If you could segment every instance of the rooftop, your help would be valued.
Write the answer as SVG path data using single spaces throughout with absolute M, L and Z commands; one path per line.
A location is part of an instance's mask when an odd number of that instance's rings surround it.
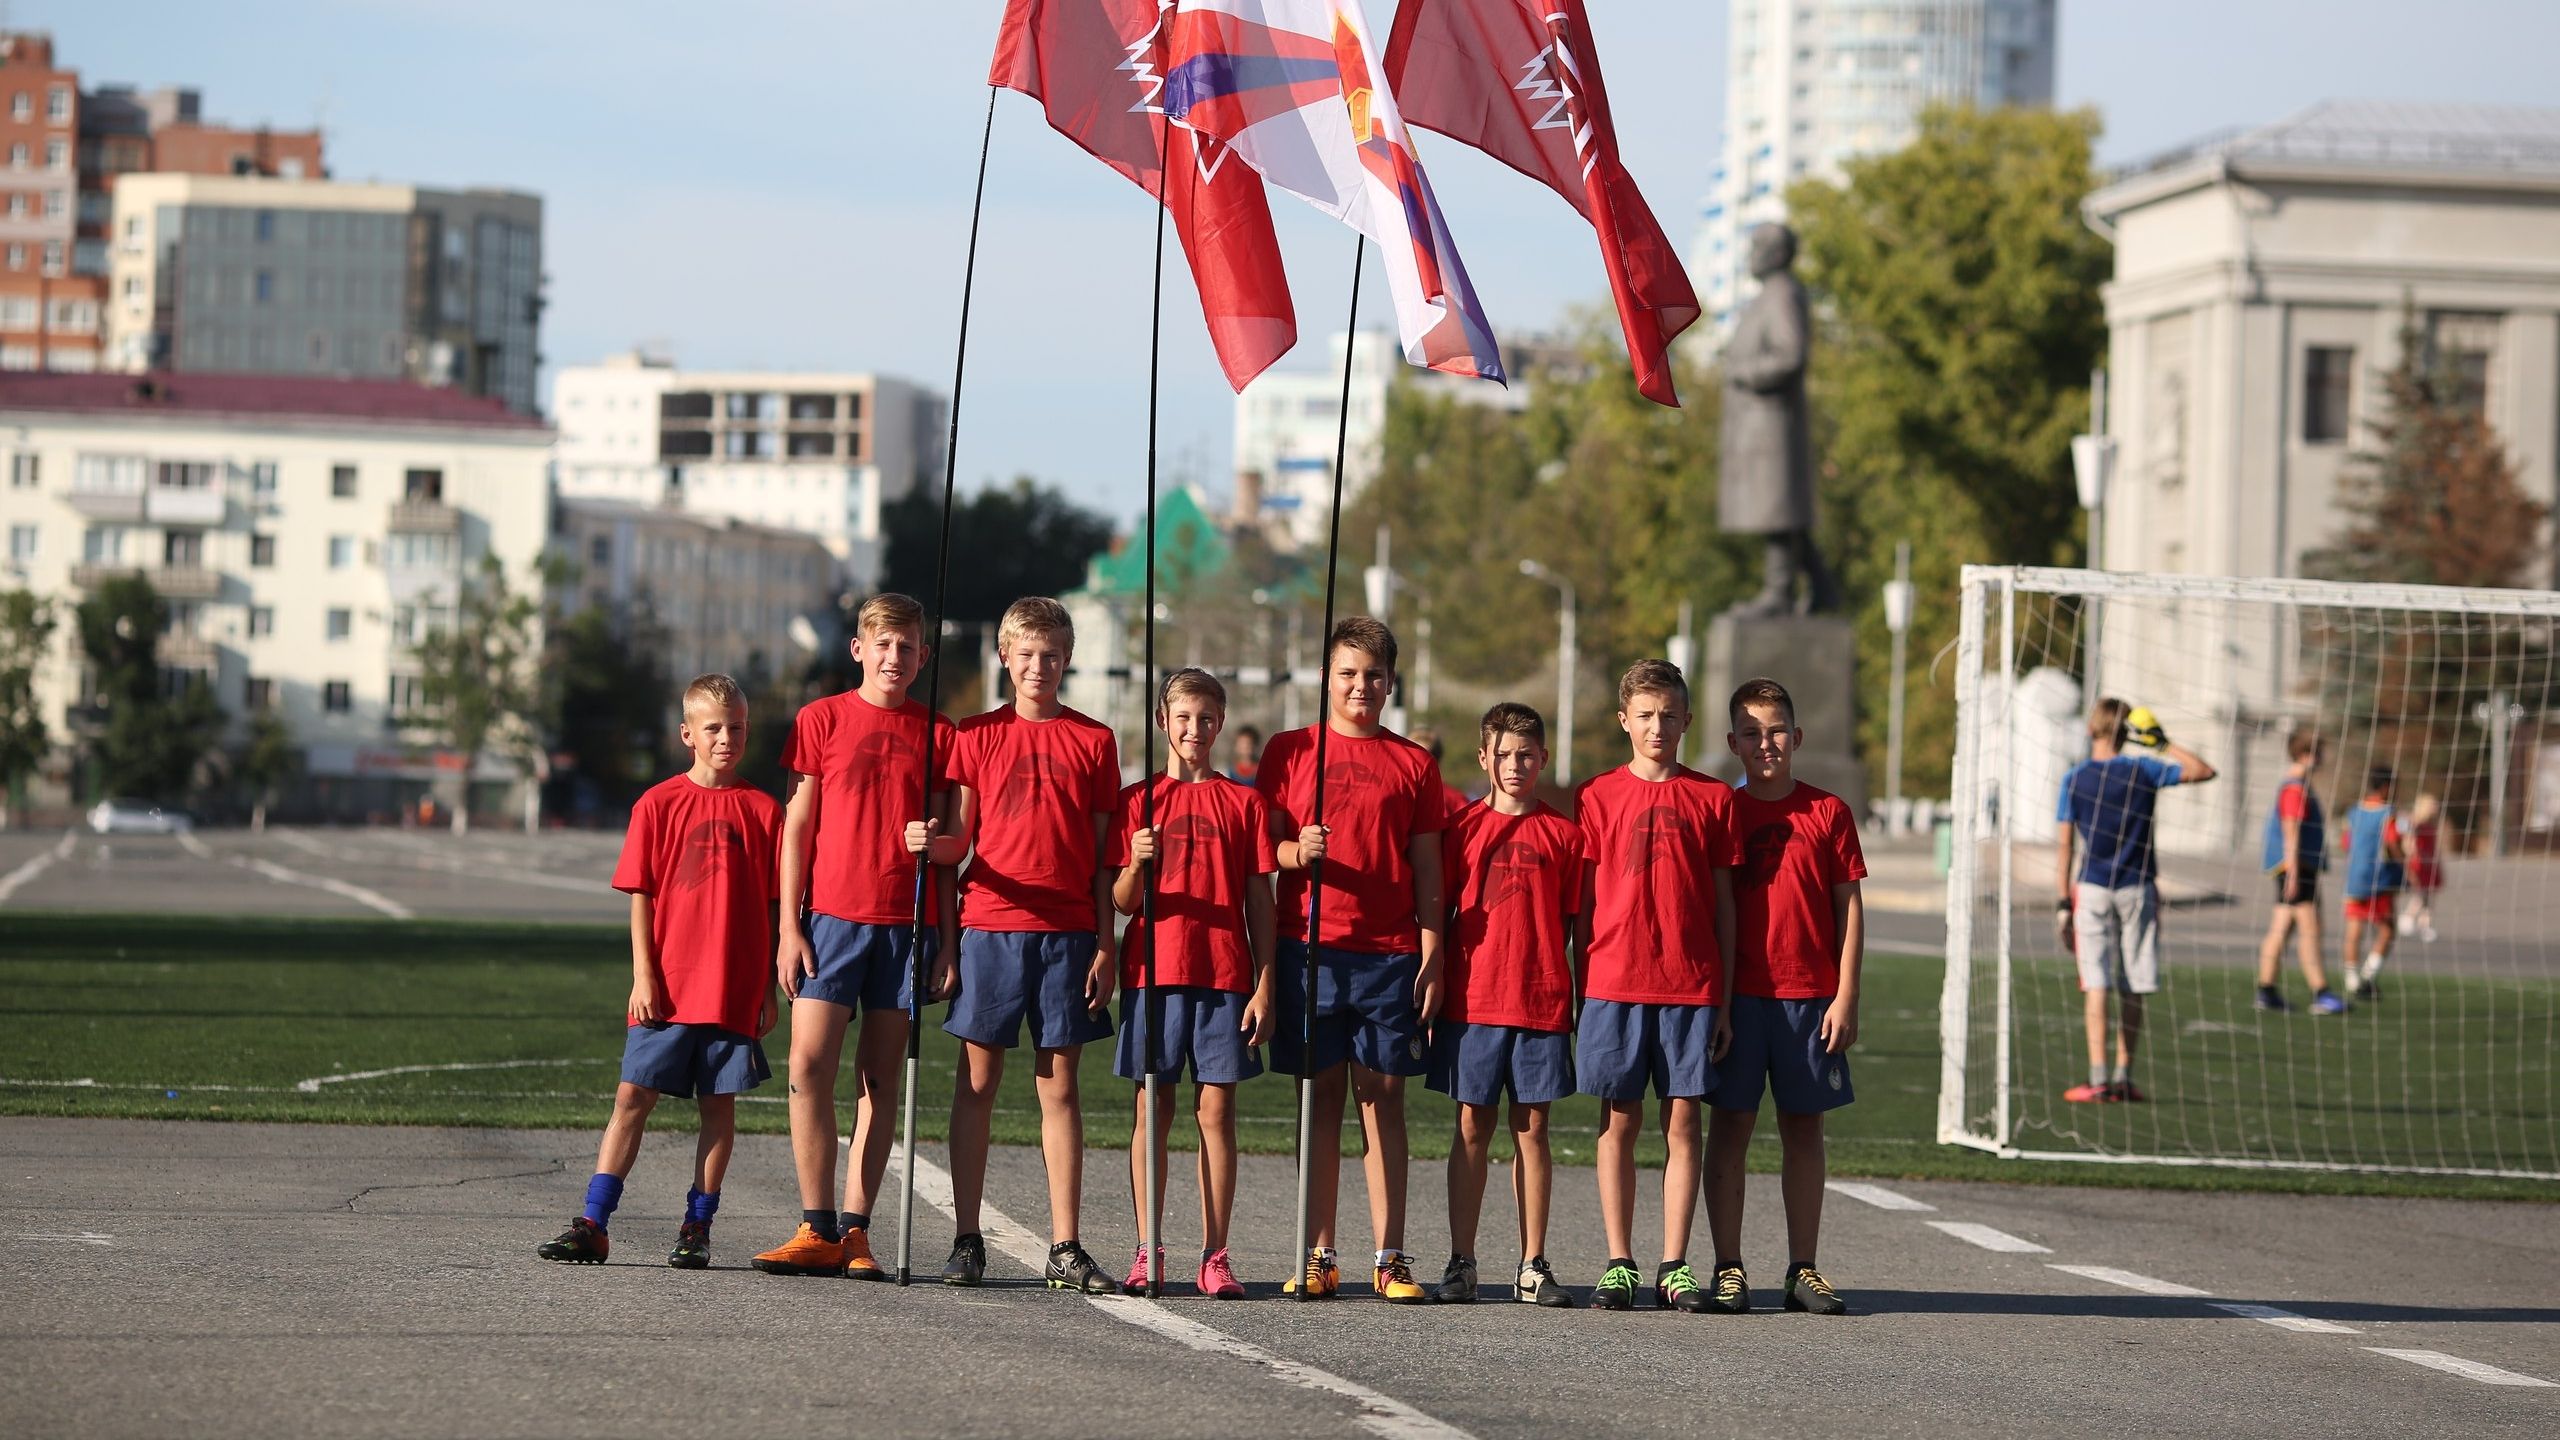
M 2222 130 L 2123 168 L 2112 177 L 2117 183 L 2211 159 L 2239 172 L 2261 167 L 2404 173 L 2418 171 L 2457 176 L 2560 180 L 2560 108 L 2417 102 L 2329 100 L 2267 125 Z
M 381 425 L 470 427 L 539 433 L 550 429 L 545 421 L 509 410 L 500 400 L 454 390 L 393 381 L 291 376 L 182 373 L 127 374 L 0 371 L 0 414 L 29 411 L 146 417 L 255 418 L 354 422 Z

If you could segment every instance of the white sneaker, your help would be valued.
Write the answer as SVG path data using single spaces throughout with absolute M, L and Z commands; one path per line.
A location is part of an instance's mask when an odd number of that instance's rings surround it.
M 2438 938 L 2437 929 L 2430 922 L 2421 926 L 2419 934 L 2421 939 L 2427 943 L 2434 943 Z
M 2398 934 L 2403 937 L 2408 937 L 2414 934 L 2417 928 L 2417 920 L 2414 913 L 2404 913 L 2397 917 L 2397 926 Z
M 2377 976 L 2384 962 L 2384 956 L 2377 952 L 2368 955 L 2361 967 L 2360 977 L 2363 984 L 2369 986 Z
M 2351 965 L 2346 967 L 2343 977 L 2343 988 L 2349 997 L 2360 996 L 2365 988 L 2365 977 L 2358 967 Z

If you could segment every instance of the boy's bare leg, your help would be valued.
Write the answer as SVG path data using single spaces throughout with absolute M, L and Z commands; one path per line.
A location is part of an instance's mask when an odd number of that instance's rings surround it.
M 1309 1245 L 1319 1248 L 1333 1248 L 1337 1244 L 1341 1125 L 1349 1084 L 1349 1065 L 1346 1060 L 1312 1077 L 1309 1102 L 1313 1149 L 1307 1160 L 1309 1175 Z
M 845 1211 L 870 1216 L 884 1175 L 895 1130 L 908 1020 L 905 1010 L 875 1010 L 862 1016 L 855 1057 L 859 1093 L 856 1115 L 846 1156 Z
M 1553 1163 L 1548 1130 L 1548 1105 L 1514 1103 L 1510 1109 L 1510 1123 L 1516 1151 L 1512 1177 L 1519 1228 L 1520 1247 L 1519 1258 L 1524 1260 L 1544 1255 L 1552 1188 Z
M 955 1083 L 948 1137 L 956 1230 L 963 1235 L 978 1232 L 988 1154 L 991 1117 L 1007 1054 L 1003 1049 L 963 1040 Z
M 1827 1170 L 1822 1114 L 1795 1114 L 1779 1111 L 1778 1124 L 1782 1145 L 1782 1186 L 1790 1262 L 1816 1263 Z
M 733 1153 L 736 1136 L 734 1094 L 705 1094 L 698 1097 L 699 1122 L 693 1188 L 704 1195 L 718 1195 Z
M 1203 1248 L 1212 1251 L 1227 1248 L 1236 1190 L 1238 1171 L 1234 1085 L 1202 1083 L 1195 1086 L 1195 1114 L 1201 1141 L 1197 1164 L 1202 1213 Z
M 1641 1099 L 1630 1101 L 1606 1100 L 1602 1127 L 1597 1142 L 1595 1167 L 1603 1214 L 1604 1235 L 1610 1259 L 1631 1257 L 1635 1175 L 1634 1152 L 1644 1116 Z
M 1701 1191 L 1701 1119 L 1704 1101 L 1694 1098 L 1671 1098 L 1663 1101 L 1662 1116 L 1667 1149 L 1664 1177 L 1663 1260 L 1684 1259 L 1693 1230 L 1695 1210 Z
M 2306 905 L 2297 907 L 2299 913 L 2295 930 L 2300 968 L 2307 982 L 2315 993 L 2327 987 L 2321 944 L 2319 912 L 2315 906 Z
M 1475 1256 L 1484 1192 L 1487 1184 L 1490 1148 L 1498 1119 L 1493 1105 L 1458 1104 L 1456 1130 L 1447 1165 L 1449 1227 L 1453 1254 Z
M 2282 953 L 2288 934 L 2293 927 L 2293 907 L 2277 904 L 2272 910 L 2269 928 L 2260 946 L 2257 983 L 2261 988 L 2274 988 L 2279 982 Z
M 2127 991 L 2118 996 L 2118 1030 L 2116 1050 L 2117 1064 L 2130 1076 L 2144 1022 L 2145 1008 L 2144 995 Z M 1782 1126 L 1782 1139 L 1785 1133 Z
M 2361 957 L 2366 921 L 2349 915 L 2344 922 L 2343 964 L 2348 975 L 2351 986 Z
M 845 1006 L 801 997 L 792 1002 L 791 1046 L 788 1062 L 788 1108 L 792 1150 L 803 1209 L 833 1209 L 833 1181 L 837 1158 L 837 1121 L 834 1093 L 845 1029 L 852 1012 Z
M 1129 1154 L 1132 1200 L 1139 1233 L 1143 1235 L 1147 1226 L 1146 1192 L 1144 1174 L 1148 1136 L 1145 1127 L 1146 1092 L 1143 1084 L 1135 1084 L 1134 1089 L 1132 1135 Z M 1167 1142 L 1174 1113 L 1175 1085 L 1159 1084 L 1154 1137 L 1160 1147 Z M 1159 1168 L 1152 1198 L 1159 1214 L 1167 1184 L 1166 1174 Z M 1160 1247 L 1163 1242 L 1163 1236 L 1159 1234 L 1154 1238 Z
M 659 1097 L 657 1091 L 625 1081 L 618 1086 L 613 1111 L 600 1143 L 596 1170 L 600 1173 L 627 1178 L 636 1160 L 646 1123 Z
M 1708 1121 L 1704 1195 L 1715 1263 L 1740 1263 L 1742 1255 L 1741 1234 L 1746 1204 L 1747 1152 L 1756 1127 L 1757 1110 L 1711 1108 Z
M 1350 1068 L 1352 1084 L 1360 1103 L 1365 1145 L 1364 1164 L 1377 1249 L 1402 1250 L 1408 1173 L 1408 1151 L 1404 1096 L 1404 1077 L 1384 1074 L 1353 1063 Z
M 1077 1070 L 1081 1045 L 1035 1051 L 1035 1080 L 1041 1111 L 1041 1142 L 1048 1182 L 1053 1244 L 1079 1239 L 1083 1137 Z
M 2108 1009 L 2109 991 L 2103 987 L 2084 991 L 2084 1026 L 2088 1059 L 2092 1067 L 2104 1067 L 2108 1061 Z

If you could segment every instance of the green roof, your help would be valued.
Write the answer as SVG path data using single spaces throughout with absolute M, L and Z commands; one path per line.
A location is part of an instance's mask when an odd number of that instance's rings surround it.
M 1232 549 L 1218 526 L 1210 519 L 1190 489 L 1181 486 L 1159 495 L 1156 529 L 1156 583 L 1160 590 L 1178 591 L 1195 582 L 1222 573 L 1232 560 Z M 1086 590 L 1097 595 L 1131 596 L 1143 593 L 1146 581 L 1143 539 L 1133 536 L 1116 542 L 1114 549 L 1089 560 Z

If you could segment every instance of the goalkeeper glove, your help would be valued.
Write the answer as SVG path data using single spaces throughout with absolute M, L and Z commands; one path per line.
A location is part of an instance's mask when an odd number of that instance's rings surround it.
M 2146 706 L 2139 706 L 2132 710 L 2126 718 L 2126 735 L 2130 744 L 2154 750 L 2162 749 L 2167 743 L 2165 732 L 2155 714 Z

